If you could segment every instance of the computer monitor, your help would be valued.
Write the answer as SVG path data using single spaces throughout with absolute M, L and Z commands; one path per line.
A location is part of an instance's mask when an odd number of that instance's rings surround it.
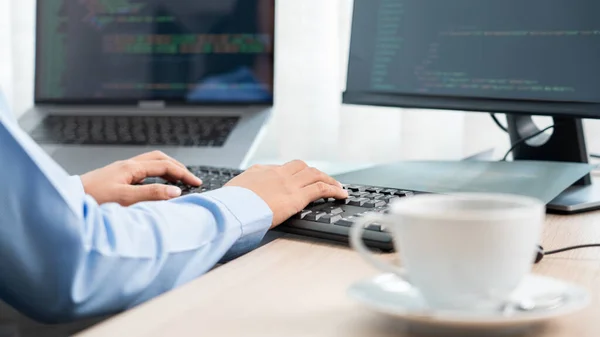
M 540 137 L 516 147 L 513 153 L 514 160 L 540 160 L 570 162 L 588 162 L 581 118 L 600 118 L 600 23 L 596 14 L 600 11 L 600 2 L 593 0 L 572 1 L 564 0 L 354 0 L 354 5 L 347 85 L 342 102 L 353 104 L 482 112 L 507 114 L 511 139 L 513 143 L 540 132 L 531 119 L 532 115 L 549 115 L 555 120 L 552 136 Z M 550 204 L 548 209 L 568 213 L 600 208 L 600 191 L 588 175 Z

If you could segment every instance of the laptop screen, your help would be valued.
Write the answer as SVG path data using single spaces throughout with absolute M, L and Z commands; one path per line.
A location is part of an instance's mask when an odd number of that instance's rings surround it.
M 269 104 L 273 103 L 275 0 L 38 0 L 35 98 L 37 103 L 137 103 L 141 101 L 159 101 L 192 104 L 211 104 L 252 103 Z

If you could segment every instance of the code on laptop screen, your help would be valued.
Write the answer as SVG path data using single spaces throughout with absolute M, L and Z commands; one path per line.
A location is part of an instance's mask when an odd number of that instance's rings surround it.
M 64 0 L 38 0 L 36 70 L 36 102 L 87 101 L 109 102 L 150 100 L 219 103 L 244 102 L 271 103 L 273 99 L 274 0 Z

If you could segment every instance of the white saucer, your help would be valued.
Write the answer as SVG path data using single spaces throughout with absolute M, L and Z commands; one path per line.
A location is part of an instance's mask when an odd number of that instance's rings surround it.
M 415 324 L 422 327 L 437 329 L 498 330 L 511 330 L 525 328 L 558 317 L 576 312 L 586 307 L 590 302 L 590 294 L 583 288 L 554 279 L 535 275 L 528 275 L 513 297 L 521 299 L 536 298 L 550 294 L 562 295 L 562 301 L 557 306 L 529 311 L 512 310 L 507 316 L 502 310 L 485 312 L 439 311 L 429 309 L 417 290 L 404 280 L 395 275 L 389 274 L 384 274 L 369 280 L 362 281 L 351 286 L 348 292 L 350 297 L 376 312 L 402 319 L 410 324 Z

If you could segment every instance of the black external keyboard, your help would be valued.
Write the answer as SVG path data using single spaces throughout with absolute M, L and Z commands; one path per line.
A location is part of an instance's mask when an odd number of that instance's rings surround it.
M 31 133 L 32 138 L 40 144 L 49 144 L 120 145 L 143 146 L 202 146 L 219 147 L 223 146 L 238 122 L 239 117 L 185 116 L 69 116 L 53 115 L 46 117 L 42 123 Z
M 323 199 L 315 201 L 298 214 L 294 216 L 276 229 L 278 231 L 344 243 L 349 244 L 349 231 L 354 221 L 369 212 L 387 213 L 389 203 L 400 198 L 410 197 L 419 192 L 371 186 L 355 185 L 344 185 L 350 194 L 347 200 Z M 230 180 L 244 171 L 239 170 L 213 167 L 189 167 L 188 169 L 203 181 L 203 186 L 195 188 L 180 183 L 176 185 L 182 188 L 184 194 L 201 193 L 220 188 Z M 373 224 L 364 231 L 363 239 L 368 247 L 389 251 L 394 249 L 392 237 L 385 227 L 379 224 Z M 152 179 L 144 183 L 153 183 L 157 182 L 171 184 L 161 179 Z

